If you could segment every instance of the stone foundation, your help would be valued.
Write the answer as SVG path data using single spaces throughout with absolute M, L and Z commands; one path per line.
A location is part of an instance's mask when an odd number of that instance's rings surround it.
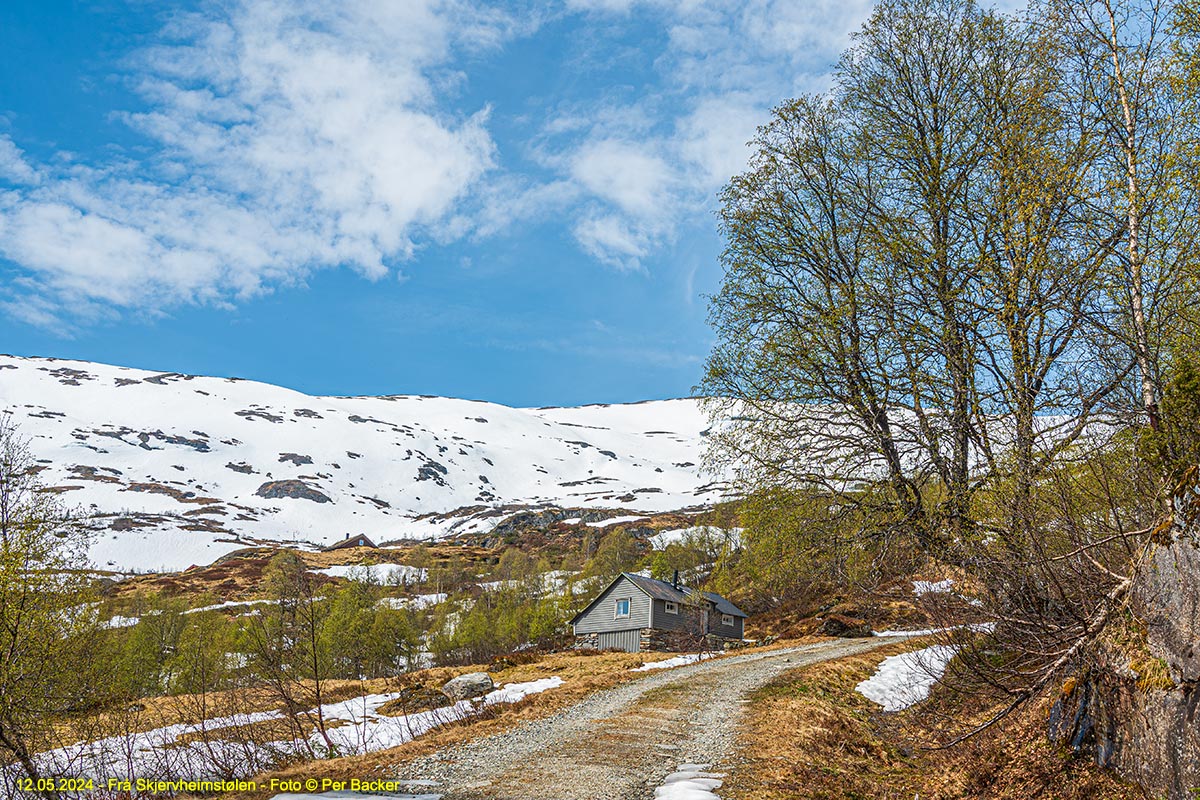
M 742 640 L 725 637 L 710 633 L 704 637 L 700 637 L 676 631 L 668 631 L 650 628 L 644 628 L 639 631 L 639 652 L 692 652 L 700 650 L 724 650 L 733 649 L 742 645 Z M 599 649 L 599 633 L 588 633 L 576 635 L 574 645 L 575 649 Z
M 599 633 L 588 633 L 586 634 L 577 634 L 575 638 L 574 649 L 599 649 Z

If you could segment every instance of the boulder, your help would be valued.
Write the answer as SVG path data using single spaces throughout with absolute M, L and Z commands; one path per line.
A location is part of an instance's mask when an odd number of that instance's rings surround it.
M 488 674 L 483 672 L 477 672 L 457 676 L 446 683 L 442 688 L 442 692 L 450 699 L 456 701 L 478 697 L 486 694 L 495 688 L 492 680 Z
M 838 614 L 834 614 L 827 617 L 821 624 L 820 631 L 825 635 L 843 638 L 865 638 L 873 635 L 871 625 L 864 620 Z

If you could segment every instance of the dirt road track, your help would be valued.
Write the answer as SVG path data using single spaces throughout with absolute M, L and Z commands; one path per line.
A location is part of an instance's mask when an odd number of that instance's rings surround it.
M 681 763 L 705 763 L 718 772 L 731 767 L 736 754 L 733 747 L 738 722 L 748 695 L 784 671 L 885 646 L 898 639 L 880 638 L 836 641 L 729 657 L 650 674 L 645 678 L 593 695 L 554 716 L 522 724 L 506 733 L 479 739 L 416 760 L 405 767 L 399 778 L 421 782 L 421 792 L 451 800 L 644 800 Z

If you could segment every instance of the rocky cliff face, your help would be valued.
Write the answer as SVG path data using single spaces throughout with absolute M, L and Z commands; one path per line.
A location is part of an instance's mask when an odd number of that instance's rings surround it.
M 1072 682 L 1051 713 L 1050 732 L 1053 739 L 1086 754 L 1154 794 L 1176 800 L 1196 797 L 1200 787 L 1200 572 L 1200 531 L 1194 530 L 1168 544 L 1155 545 L 1135 581 L 1131 606 L 1136 641 L 1131 646 L 1104 646 L 1079 680 Z

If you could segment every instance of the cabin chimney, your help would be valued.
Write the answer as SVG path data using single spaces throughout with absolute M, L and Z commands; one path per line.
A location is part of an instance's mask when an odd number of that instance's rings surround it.
M 675 570 L 673 574 L 672 583 L 673 588 L 678 591 L 680 587 L 680 582 L 679 571 Z

